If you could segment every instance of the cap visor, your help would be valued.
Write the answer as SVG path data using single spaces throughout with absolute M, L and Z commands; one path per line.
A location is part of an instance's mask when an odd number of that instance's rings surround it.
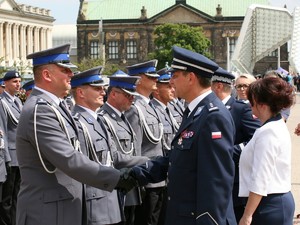
M 106 82 L 102 82 L 100 83 L 92 83 L 88 85 L 98 87 L 101 86 L 108 86 L 108 83 Z
M 77 68 L 77 66 L 71 63 L 56 63 L 57 65 L 65 68 L 71 68 L 69 69 L 76 68 Z
M 131 95 L 135 96 L 139 95 L 137 92 L 133 91 L 131 91 L 121 88 L 123 91 Z
M 157 77 L 157 78 L 161 76 L 155 73 L 145 73 L 145 75 L 152 77 Z

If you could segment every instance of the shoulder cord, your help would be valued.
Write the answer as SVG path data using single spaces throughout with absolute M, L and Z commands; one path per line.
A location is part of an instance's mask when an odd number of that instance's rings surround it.
M 158 123 L 160 133 L 158 138 L 154 137 L 154 136 L 151 131 L 147 123 L 146 122 L 145 118 L 139 106 L 135 105 L 134 105 L 136 108 L 138 112 L 141 123 L 144 131 L 149 141 L 154 144 L 158 144 L 161 140 L 163 135 L 163 125 L 160 121 L 159 124 Z
M 110 152 L 106 155 L 108 155 L 106 159 L 106 163 L 104 164 L 102 164 L 99 160 L 97 156 L 96 151 L 94 147 L 93 142 L 90 135 L 88 130 L 85 124 L 79 120 L 78 120 L 81 125 L 83 129 L 84 137 L 85 135 L 85 141 L 90 153 L 93 160 L 94 161 L 101 165 L 106 166 L 112 166 L 113 168 L 113 161 L 112 159 L 110 150 L 107 151 Z
M 132 137 L 131 145 L 131 149 L 129 151 L 125 151 L 121 144 L 114 128 L 111 122 L 107 116 L 103 115 L 103 117 L 105 121 L 109 128 L 110 129 L 115 141 L 118 145 L 120 150 L 125 154 L 130 154 L 134 151 L 133 138 L 135 137 Z M 135 135 L 133 132 L 133 136 Z
M 81 152 L 80 148 L 80 144 L 78 140 L 77 139 L 73 145 L 68 132 L 64 121 L 59 111 L 53 106 L 48 104 L 52 109 L 56 115 L 61 127 L 67 136 L 68 139 L 70 143 L 74 148 L 76 150 L 80 152 Z M 57 171 L 57 167 L 53 170 L 52 171 L 47 168 L 42 158 L 39 146 L 37 134 L 36 123 L 37 110 L 38 104 L 35 105 L 34 116 L 34 133 L 35 141 L 37 148 L 37 152 L 41 161 L 42 165 L 46 171 L 47 172 L 51 174 L 56 172 Z
M 9 107 L 5 101 L 6 100 L 1 99 L 1 100 L 4 110 L 6 113 L 11 119 L 14 125 L 18 125 L 19 120 L 18 122 L 18 120 L 14 115 Z
M 179 125 L 170 111 L 169 111 L 168 115 L 169 115 L 175 130 L 176 132 L 179 128 Z

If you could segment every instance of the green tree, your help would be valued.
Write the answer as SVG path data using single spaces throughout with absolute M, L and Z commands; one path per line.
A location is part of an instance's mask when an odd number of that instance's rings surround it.
M 116 64 L 112 64 L 108 62 L 105 62 L 101 59 L 95 59 L 85 58 L 81 60 L 81 62 L 76 64 L 78 68 L 78 71 L 83 71 L 99 66 L 103 66 L 104 64 L 104 69 L 102 73 L 102 74 L 106 75 L 110 75 L 114 73 L 115 72 L 120 69 L 123 70 L 126 68 L 124 66 L 124 68 Z
M 210 53 L 208 50 L 211 44 L 210 40 L 204 36 L 202 27 L 192 27 L 186 24 L 165 24 L 156 27 L 154 31 L 155 36 L 154 43 L 156 47 L 156 50 L 147 56 L 151 59 L 158 59 L 158 64 L 157 68 L 161 68 L 165 67 L 166 62 L 170 63 L 172 60 L 172 46 L 176 45 L 196 52 L 204 55 L 207 57 L 211 57 Z

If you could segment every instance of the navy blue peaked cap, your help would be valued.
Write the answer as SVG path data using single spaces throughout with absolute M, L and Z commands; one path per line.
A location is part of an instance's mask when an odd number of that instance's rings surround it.
M 0 86 L 5 87 L 5 85 L 3 79 L 4 78 L 0 78 Z
M 164 69 L 159 69 L 161 70 L 157 71 L 157 74 L 161 75 L 159 76 L 161 77 L 159 77 L 157 82 L 160 83 L 169 83 L 172 76 L 170 70 L 169 72 L 169 68 L 162 68 Z
M 156 72 L 156 68 L 158 60 L 154 59 L 156 60 L 152 60 L 145 62 L 141 63 L 132 65 L 133 66 L 128 66 L 126 67 L 128 71 L 128 75 L 132 76 L 142 74 L 144 74 L 151 77 L 159 77 L 159 76 Z
M 119 70 L 113 74 L 114 75 L 107 77 L 110 79 L 109 86 L 112 87 L 120 88 L 121 89 L 127 93 L 133 95 L 137 95 L 136 90 L 136 85 L 138 81 L 141 78 L 138 76 L 130 76 L 124 72 L 120 70 Z
M 7 71 L 4 76 L 3 79 L 3 81 L 5 81 L 15 78 L 21 78 L 21 76 L 18 71 L 14 70 L 9 70 L 11 71 Z
M 103 67 L 101 66 L 99 66 L 79 73 L 73 76 L 71 80 L 71 84 L 72 88 L 73 88 L 84 85 L 99 86 L 104 86 L 108 84 L 106 83 L 105 83 L 101 75 L 101 74 Z
M 34 80 L 32 80 L 27 82 L 22 86 L 22 90 L 23 89 L 26 91 L 32 90 L 34 86 Z
M 204 56 L 198 53 L 182 48 L 177 46 L 173 46 L 172 51 L 173 49 L 173 59 L 171 67 L 173 70 L 181 70 L 186 71 L 193 72 L 197 75 L 204 77 L 211 78 L 214 73 L 219 67 L 216 63 Z
M 212 78 L 212 82 L 220 82 L 230 84 L 232 84 L 232 82 L 235 78 L 235 76 L 229 72 L 224 69 L 220 67 L 215 71 L 215 72 Z
M 59 66 L 67 68 L 77 68 L 77 66 L 71 63 L 70 60 L 69 54 L 70 44 L 65 44 L 60 46 L 59 46 L 45 50 L 27 55 L 27 59 L 32 59 L 33 61 L 33 66 L 38 66 L 48 64 L 56 64 Z

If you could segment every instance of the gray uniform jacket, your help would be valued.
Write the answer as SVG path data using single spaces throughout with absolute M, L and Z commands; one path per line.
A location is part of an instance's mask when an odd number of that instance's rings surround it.
M 3 120 L 7 121 L 3 124 L 6 126 L 6 134 L 9 153 L 10 159 L 10 165 L 13 166 L 18 166 L 18 163 L 16 153 L 16 133 L 18 122 L 22 108 L 22 104 L 21 100 L 17 97 L 15 97 L 15 101 L 16 101 L 18 105 L 16 105 L 9 95 L 5 92 L 3 92 L 1 96 L 3 101 L 5 101 L 6 104 L 9 108 L 9 110 L 6 110 L 2 102 L 1 101 L 1 105 L 0 110 L 4 111 L 5 119 Z M 9 162 L 9 159 L 5 160 Z M 15 117 L 15 119 L 12 118 Z M 17 121 L 14 120 L 16 119 Z
M 154 142 L 150 140 L 146 133 L 137 109 L 136 106 L 139 107 L 143 114 L 147 125 L 155 138 L 160 138 L 160 132 L 159 124 L 161 123 L 159 118 L 157 114 L 153 108 L 140 96 L 136 96 L 134 103 L 129 110 L 124 113 L 130 123 L 137 136 L 138 143 L 141 147 L 141 155 L 149 157 L 149 158 L 163 155 L 162 138 L 159 142 Z M 165 181 L 153 184 L 148 184 L 147 187 L 160 187 L 165 186 Z
M 17 131 L 17 153 L 22 181 L 18 197 L 17 212 L 17 225 L 23 225 L 27 224 L 34 225 L 44 225 L 67 224 L 78 225 L 85 224 L 83 220 L 85 210 L 83 202 L 84 191 L 82 183 L 84 183 L 108 191 L 112 191 L 118 182 L 120 175 L 119 171 L 108 167 L 102 166 L 92 161 L 86 156 L 75 149 L 68 139 L 60 124 L 56 115 L 50 105 L 54 106 L 62 116 L 62 120 L 66 125 L 71 141 L 77 139 L 76 135 L 78 131 L 76 127 L 68 115 L 59 107 L 55 103 L 47 94 L 35 89 L 34 89 L 24 105 L 23 110 L 21 114 Z M 38 151 L 35 135 L 37 135 L 39 149 Z M 46 171 L 45 166 L 48 170 L 56 172 L 50 173 Z M 33 122 L 36 115 L 36 123 Z M 45 167 L 41 164 L 44 163 Z
M 119 223 L 121 220 L 121 212 L 118 200 L 117 191 L 115 190 L 111 192 L 106 191 L 86 185 L 86 196 L 87 212 L 88 224 L 98 225 Z M 113 144 L 110 139 L 106 131 L 96 119 L 87 111 L 83 108 L 77 105 L 75 105 L 72 110 L 72 114 L 79 118 L 79 119 L 86 127 L 90 136 L 96 156 L 100 163 L 107 166 L 112 167 L 112 164 L 111 148 L 114 148 Z M 93 161 L 91 149 L 90 148 L 88 154 Z
M 141 146 L 137 144 L 137 139 L 132 127 L 129 123 L 125 123 L 121 117 L 116 113 L 112 107 L 105 103 L 101 108 L 99 114 L 106 125 L 108 125 L 104 119 L 105 116 L 110 121 L 115 133 L 116 133 L 117 137 L 112 136 L 114 141 L 120 143 L 120 147 L 117 143 L 116 145 L 117 149 L 120 154 L 124 154 L 130 156 L 136 156 L 133 158 L 137 159 L 137 164 L 141 164 L 147 161 L 148 157 L 141 156 Z M 125 206 L 133 205 L 137 205 L 141 203 L 141 198 L 139 188 L 136 188 L 126 194 L 126 199 Z M 106 127 L 110 130 L 109 126 Z M 127 164 L 126 167 L 130 167 Z M 117 138 L 118 140 L 114 139 Z
M 168 102 L 167 106 L 170 110 L 172 114 L 179 126 L 181 125 L 182 121 L 183 111 L 184 113 L 185 108 L 181 101 L 177 99 L 175 99 L 173 100 L 169 102 Z
M 179 128 L 177 123 L 177 125 L 175 125 L 176 121 L 174 123 L 175 118 L 173 116 L 173 121 L 170 116 L 162 105 L 157 99 L 153 98 L 151 101 L 157 113 L 160 118 L 160 120 L 163 124 L 164 129 L 163 132 L 164 132 L 163 139 L 163 149 L 165 154 L 169 154 L 168 152 L 170 151 L 171 147 L 171 143 L 176 133 L 178 128 Z
M 5 157 L 5 150 L 6 146 L 5 137 L 5 133 L 3 127 L 2 119 L 0 119 L 0 133 L 1 131 L 0 138 L 0 203 L 2 198 L 1 195 L 2 191 L 1 182 L 2 184 L 5 180 L 6 182 L 6 178 L 7 172 L 6 174 Z M 2 116 L 1 114 L 0 116 Z

